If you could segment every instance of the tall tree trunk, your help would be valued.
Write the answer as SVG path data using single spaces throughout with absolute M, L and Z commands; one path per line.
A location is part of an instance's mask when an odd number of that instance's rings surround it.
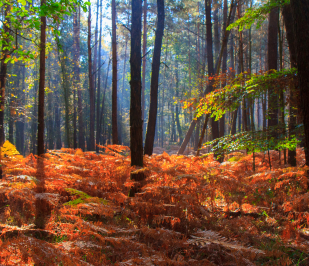
M 74 49 L 74 77 L 75 87 L 77 88 L 78 106 L 78 111 L 77 109 L 78 117 L 78 147 L 82 149 L 84 152 L 85 148 L 84 129 L 83 117 L 82 102 L 81 86 L 80 81 L 80 67 L 79 63 L 80 57 L 80 9 L 79 7 L 77 11 L 74 15 L 73 22 L 73 27 Z
M 239 31 L 239 69 L 240 73 L 244 73 L 244 68 L 243 43 L 243 32 L 241 31 Z M 246 101 L 244 98 L 242 101 L 242 117 L 243 127 L 243 131 L 248 131 L 247 120 L 247 111 L 246 113 L 247 106 Z M 239 2 L 237 10 L 238 12 L 238 19 L 242 18 L 241 17 L 241 11 L 242 13 L 241 7 L 242 7 L 240 3 Z
M 219 20 L 218 15 L 219 11 L 218 4 L 218 0 L 213 0 L 213 6 L 215 9 L 213 13 L 214 27 L 214 48 L 215 54 L 214 52 L 215 58 L 217 58 L 220 52 L 219 50 L 220 48 L 219 30 Z
M 132 0 L 132 7 L 131 40 L 131 52 L 130 57 L 131 75 L 131 79 L 130 83 L 131 87 L 130 120 L 130 138 L 131 160 L 131 166 L 143 167 L 143 136 L 142 134 L 143 126 L 141 104 L 141 26 L 142 4 L 142 0 Z M 142 181 L 145 177 L 142 171 L 141 173 L 137 172 L 138 173 L 131 173 L 131 178 L 136 181 Z M 134 196 L 138 189 L 134 186 L 130 191 L 129 195 Z
M 100 5 L 102 8 L 102 4 L 100 4 L 100 0 L 97 0 L 96 12 L 96 16 L 95 35 L 94 47 L 93 58 L 93 71 L 94 89 L 94 98 L 97 87 L 97 80 L 98 68 L 101 66 L 99 65 L 98 64 L 98 36 L 99 18 L 99 13 Z M 94 104 L 96 104 L 95 98 L 94 100 Z
M 41 20 L 41 27 L 40 48 L 40 69 L 39 76 L 40 74 L 39 81 L 39 92 L 38 113 L 38 154 L 39 156 L 43 154 L 44 154 L 44 105 L 45 83 L 45 65 L 46 57 L 45 59 L 46 53 L 45 51 L 46 47 L 46 17 L 42 15 Z M 46 4 L 46 0 L 41 0 L 41 7 L 45 5 Z
M 31 152 L 34 154 L 36 154 L 37 148 L 36 135 L 37 137 L 37 123 L 35 119 L 37 119 L 38 104 L 37 103 L 38 87 L 38 83 L 35 79 L 34 84 L 34 100 L 33 115 L 34 119 L 32 120 L 31 131 Z M 35 66 L 34 77 L 37 78 L 38 73 L 37 69 L 37 65 Z
M 163 149 L 164 145 L 164 104 L 165 96 L 166 78 L 166 71 L 167 67 L 165 66 L 164 70 L 163 79 L 164 79 L 163 84 L 162 98 L 161 113 L 161 146 Z M 166 50 L 165 57 L 165 61 L 167 61 L 168 53 L 168 39 L 167 37 Z
M 65 56 L 61 56 L 60 41 L 59 43 L 59 39 L 57 43 L 58 53 L 58 58 L 60 63 L 62 80 L 62 84 L 64 96 L 65 110 L 65 135 L 66 147 L 72 148 L 71 147 L 71 136 L 70 117 L 70 100 L 69 102 L 70 93 L 69 89 L 70 85 L 68 78 L 68 74 L 66 68 Z
M 8 24 L 9 22 L 6 16 L 7 16 L 9 8 L 10 8 L 9 5 L 4 5 L 4 15 L 6 23 L 3 24 L 3 34 L 5 42 L 2 42 L 1 64 L 0 75 L 0 127 L 0 146 L 2 146 L 5 140 L 4 127 L 4 119 L 5 99 L 5 89 L 6 83 L 7 67 L 7 63 L 5 63 L 5 60 L 7 52 L 6 47 L 7 49 L 7 44 L 9 41 L 9 29 Z M 2 179 L 2 167 L 1 165 L 0 172 L 0 179 Z
M 147 41 L 147 0 L 144 0 L 143 13 L 143 41 L 142 64 L 142 120 L 144 121 L 143 128 L 144 134 L 146 134 L 146 127 L 145 118 L 146 120 L 145 111 L 145 93 L 146 81 L 145 82 L 146 75 L 147 56 L 146 58 Z
M 188 36 L 189 45 L 188 54 L 188 61 L 189 61 L 188 63 L 189 67 L 188 72 L 189 70 L 188 76 L 189 74 L 189 98 L 193 97 L 192 96 L 191 78 L 191 51 L 190 53 L 191 49 L 191 43 L 190 34 L 189 30 L 187 34 Z M 191 122 L 193 117 L 192 114 L 192 107 L 190 107 L 189 112 L 190 112 L 189 117 L 189 118 Z M 194 137 L 191 137 L 191 144 L 193 147 L 194 143 Z
M 13 106 L 14 104 L 13 97 L 10 97 L 9 106 L 10 112 L 9 121 L 8 125 L 9 123 L 9 132 L 8 137 L 9 137 L 8 139 L 10 143 L 14 144 L 14 123 L 15 111 L 15 107 Z
M 96 96 L 97 102 L 97 111 L 96 130 L 96 144 L 100 144 L 100 136 L 101 132 L 100 127 L 100 118 L 99 120 L 100 114 L 100 103 L 101 77 L 101 57 L 102 39 L 102 0 L 100 2 L 100 25 L 99 42 L 98 69 L 98 77 L 97 94 L 97 98 Z M 99 152 L 99 148 L 100 147 L 96 146 L 96 151 Z
M 286 35 L 288 43 L 290 55 L 291 68 L 295 68 L 297 67 L 296 60 L 297 62 L 296 53 L 295 40 L 293 20 L 291 5 L 285 5 L 282 11 L 286 31 Z M 295 128 L 297 123 L 296 118 L 296 107 L 295 105 L 296 99 L 293 85 L 291 84 L 289 92 L 290 101 L 289 108 L 289 126 L 288 124 L 289 132 L 289 138 L 291 139 L 294 134 Z M 289 149 L 288 152 L 288 163 L 292 166 L 296 166 L 296 149 L 294 150 Z
M 211 0 L 205 0 L 206 18 L 206 31 L 207 51 L 208 72 L 209 76 L 215 75 L 214 74 L 213 53 L 212 29 L 211 14 Z M 218 122 L 213 119 L 211 120 L 212 124 L 212 133 L 213 139 L 215 139 L 219 137 L 219 133 Z M 213 91 L 213 85 L 211 80 L 209 86 L 209 91 Z
M 226 31 L 227 23 L 227 0 L 224 0 L 223 15 L 223 22 L 222 39 L 224 39 L 224 35 Z M 225 128 L 225 117 L 224 113 L 222 117 L 219 121 L 219 137 L 223 137 L 224 136 Z M 222 69 L 222 73 L 225 74 L 226 74 L 227 68 L 227 47 L 225 47 L 223 51 Z M 225 87 L 226 83 L 227 82 L 223 82 L 222 87 Z
M 47 122 L 48 142 L 48 147 L 50 150 L 54 149 L 54 139 L 53 120 L 53 100 L 52 102 L 54 92 L 50 91 L 47 95 L 48 103 L 48 118 Z M 50 62 L 51 64 L 51 59 L 49 59 L 48 62 L 49 62 L 48 69 L 48 74 L 49 88 L 52 88 L 52 80 L 51 71 L 51 67 Z
M 94 99 L 95 95 L 93 79 L 92 57 L 91 50 L 91 8 L 89 8 L 88 25 L 88 62 L 89 82 L 89 87 L 90 107 L 90 130 L 89 145 L 88 150 L 93 151 L 95 150 L 95 141 L 94 137 L 95 121 L 95 108 Z
M 278 48 L 277 50 L 278 44 L 278 27 L 279 13 L 279 9 L 277 8 L 273 8 L 270 13 L 269 16 L 268 39 L 268 70 L 277 70 Z M 278 95 L 275 91 L 273 87 L 271 87 L 268 91 L 268 110 L 269 114 L 268 127 L 275 126 L 279 125 L 278 124 Z M 273 136 L 277 136 L 277 133 L 273 135 Z
M 233 78 L 235 75 L 235 68 L 234 51 L 234 38 L 233 33 L 231 33 L 230 50 L 230 66 L 233 72 L 232 73 Z M 236 134 L 236 127 L 237 115 L 238 111 L 236 108 L 236 110 L 232 112 L 231 117 L 232 115 L 232 122 L 230 134 L 232 135 Z
M 304 142 L 305 148 L 305 153 L 306 165 L 309 166 L 309 108 L 308 104 L 309 100 L 309 93 L 308 89 L 309 85 L 309 77 L 308 73 L 309 65 L 309 52 L 308 48 L 309 38 L 309 2 L 306 0 L 291 0 L 291 5 L 292 13 L 294 24 L 294 31 L 296 51 L 296 55 L 300 93 L 300 97 L 301 101 L 300 108 L 302 116 L 304 126 L 305 138 Z
M 104 134 L 104 119 L 103 119 L 105 103 L 105 98 L 107 86 L 109 72 L 110 64 L 111 60 L 109 60 L 108 66 L 107 68 L 105 82 L 103 94 L 103 98 L 102 103 L 100 115 L 100 129 L 103 128 L 103 136 Z M 104 144 L 104 139 L 103 142 Z
M 61 149 L 62 146 L 61 133 L 60 109 L 59 106 L 59 91 L 55 92 L 55 111 L 54 109 L 55 115 L 55 126 L 56 144 L 56 149 Z M 55 84 L 58 84 L 59 81 L 57 75 L 55 78 Z
M 117 54 L 116 33 L 116 5 L 115 0 L 112 0 L 112 73 L 112 124 L 112 136 L 113 144 L 118 144 L 118 135 L 117 116 Z
M 179 107 L 178 103 L 179 97 L 179 77 L 178 73 L 179 73 L 178 65 L 178 61 L 176 61 L 176 98 L 177 102 L 175 106 L 175 114 L 177 129 L 179 136 L 179 142 L 182 143 L 182 131 L 179 116 Z
M 164 10 L 164 0 L 157 0 L 157 8 L 158 12 L 157 27 L 155 35 L 155 41 L 153 57 L 152 68 L 151 84 L 150 93 L 150 104 L 147 131 L 145 142 L 145 154 L 152 155 L 154 142 L 155 132 L 156 126 L 158 98 L 158 86 L 160 65 L 161 51 L 163 34 L 164 30 L 164 21 L 165 17 Z
M 20 145 L 18 151 L 19 149 L 20 154 L 25 155 L 24 139 L 25 139 L 24 133 L 25 131 L 25 117 L 23 113 L 20 117 L 20 119 L 17 124 L 18 124 L 19 132 L 19 143 Z M 22 67 L 22 91 L 25 91 L 25 75 L 26 69 L 24 64 Z M 25 105 L 25 93 L 23 93 L 21 99 L 21 104 L 24 105 Z

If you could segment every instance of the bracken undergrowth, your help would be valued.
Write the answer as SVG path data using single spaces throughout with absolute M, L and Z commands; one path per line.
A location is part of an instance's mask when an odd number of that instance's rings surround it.
M 169 155 L 165 153 L 144 158 L 144 168 L 138 170 L 144 172 L 146 178 L 141 185 L 140 192 L 133 198 L 128 197 L 130 188 L 135 184 L 130 178 L 130 172 L 137 170 L 130 166 L 129 151 L 125 146 L 107 146 L 102 154 L 70 149 L 48 151 L 40 160 L 32 154 L 24 158 L 15 152 L 2 156 L 2 161 L 4 176 L 0 183 L 0 265 L 7 265 L 269 265 L 309 265 L 309 194 L 307 169 L 304 165 L 304 152 L 300 149 L 296 150 L 298 167 L 290 167 L 279 161 L 278 151 L 270 151 L 271 169 L 270 171 L 268 154 L 256 153 L 256 171 L 252 172 L 252 156 L 237 152 L 226 156 L 227 161 L 220 163 L 214 160 L 212 154 L 202 157 Z

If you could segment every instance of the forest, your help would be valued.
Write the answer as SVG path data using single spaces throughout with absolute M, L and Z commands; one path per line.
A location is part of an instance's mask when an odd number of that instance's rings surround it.
M 309 0 L 114 0 L 0 0 L 0 265 L 73 265 L 285 265 L 309 265 L 309 76 Z

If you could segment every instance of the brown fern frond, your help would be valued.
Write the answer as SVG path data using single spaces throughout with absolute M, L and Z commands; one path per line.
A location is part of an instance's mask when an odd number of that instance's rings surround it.
M 192 239 L 188 240 L 187 243 L 193 245 L 200 246 L 198 247 L 203 247 L 212 244 L 217 244 L 224 247 L 228 249 L 232 249 L 240 251 L 247 251 L 252 252 L 256 254 L 260 254 L 264 255 L 265 253 L 264 251 L 251 247 L 247 247 L 238 242 L 239 241 L 232 240 L 222 236 L 218 233 L 211 230 L 207 230 L 205 231 L 199 231 L 199 236 L 197 236 L 191 235 Z

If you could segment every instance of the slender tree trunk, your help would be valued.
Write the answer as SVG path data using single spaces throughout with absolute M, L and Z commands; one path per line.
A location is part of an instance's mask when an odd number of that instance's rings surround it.
M 219 11 L 218 6 L 218 0 L 213 0 L 213 5 L 215 8 L 214 13 L 213 11 L 214 28 L 214 48 L 215 54 L 214 52 L 215 58 L 217 58 L 220 52 L 219 50 L 220 48 L 219 30 L 219 20 L 218 15 Z
M 205 121 L 202 129 L 201 136 L 199 140 L 198 147 L 197 151 L 196 156 L 199 156 L 201 147 L 202 146 L 203 138 L 204 137 L 207 126 L 207 125 L 209 118 L 210 115 L 208 114 L 206 114 L 205 119 Z
M 25 139 L 24 133 L 25 131 L 25 117 L 23 113 L 20 117 L 20 120 L 18 121 L 19 135 L 19 144 L 20 142 L 19 150 L 20 154 L 25 155 L 24 139 Z M 26 90 L 25 89 L 25 75 L 26 69 L 24 64 L 22 67 L 22 91 Z M 23 92 L 21 99 L 21 104 L 24 105 L 25 103 L 25 95 Z
M 80 68 L 79 64 L 80 56 L 80 9 L 79 7 L 77 11 L 74 15 L 73 27 L 74 47 L 74 78 L 75 86 L 77 89 L 77 94 L 78 100 L 77 98 L 78 104 L 77 102 L 78 108 L 77 112 L 78 114 L 78 147 L 82 149 L 84 152 L 85 148 L 84 129 L 83 117 L 82 102 L 81 86 L 80 81 Z
M 58 56 L 60 64 L 61 69 L 62 83 L 63 90 L 64 94 L 65 112 L 65 134 L 66 146 L 70 148 L 71 148 L 71 136 L 70 117 L 70 107 L 69 94 L 70 96 L 69 88 L 70 84 L 69 86 L 68 74 L 66 70 L 66 65 L 65 61 L 64 56 L 61 56 L 61 52 L 59 40 L 58 39 L 57 45 L 58 43 Z
M 99 69 L 100 65 L 98 65 L 98 35 L 99 17 L 99 10 L 102 5 L 100 2 L 100 0 L 97 0 L 96 12 L 96 16 L 95 35 L 94 49 L 93 56 L 93 71 L 94 89 L 94 96 L 95 98 L 95 93 L 97 88 L 97 81 L 98 67 Z M 95 99 L 94 100 L 94 104 L 96 103 Z
M 113 144 L 118 144 L 118 136 L 117 115 L 117 54 L 116 33 L 116 5 L 115 0 L 112 0 L 112 73 L 113 71 L 112 78 L 112 134 Z
M 111 60 L 109 60 L 109 61 L 106 74 L 105 84 L 103 93 L 103 97 L 101 109 L 100 116 L 100 129 L 103 128 L 103 135 L 104 133 L 104 119 L 103 119 L 105 103 L 105 98 L 107 86 L 109 72 L 110 64 Z M 104 144 L 104 141 L 103 142 Z
M 55 124 L 56 142 L 56 149 L 61 149 L 62 145 L 61 136 L 61 125 L 60 116 L 59 99 L 59 91 L 55 92 Z M 56 77 L 55 83 L 57 84 L 58 82 L 58 78 Z
M 187 36 L 188 34 L 189 46 L 188 53 L 188 57 L 189 63 L 188 61 L 189 66 L 189 70 L 188 68 L 189 74 L 188 72 L 189 78 L 189 98 L 193 97 L 192 96 L 191 79 L 191 51 L 190 53 L 191 49 L 191 45 L 190 34 L 188 30 Z M 191 122 L 193 117 L 192 114 L 192 107 L 189 108 L 190 111 L 189 118 Z M 194 139 L 192 136 L 191 141 L 192 147 L 194 144 Z
M 13 105 L 14 105 L 13 97 L 10 97 L 9 106 L 10 111 L 9 122 L 9 132 L 8 136 L 9 138 L 8 139 L 10 143 L 14 144 L 14 122 L 15 112 L 14 108 L 15 109 Z
M 101 132 L 100 125 L 100 118 L 99 120 L 100 114 L 100 103 L 101 77 L 101 57 L 102 39 L 102 0 L 100 2 L 100 25 L 99 42 L 99 46 L 98 71 L 98 76 L 97 95 L 97 111 L 96 130 L 96 144 L 100 144 L 100 136 Z M 100 147 L 96 146 L 96 151 L 99 152 L 99 148 Z
M 208 72 L 209 76 L 215 75 L 214 74 L 213 53 L 213 51 L 212 32 L 211 11 L 211 0 L 205 0 L 206 10 L 206 31 L 207 51 Z M 218 122 L 213 119 L 211 119 L 212 125 L 212 133 L 213 139 L 215 139 L 219 137 L 219 133 Z M 213 85 L 211 80 L 209 83 L 209 91 L 213 91 Z
M 285 26 L 286 30 L 286 35 L 288 43 L 290 55 L 291 68 L 295 68 L 297 67 L 296 60 L 297 62 L 296 53 L 295 40 L 293 20 L 291 5 L 285 5 L 282 11 Z M 291 139 L 294 134 L 295 128 L 297 123 L 296 118 L 296 110 L 295 101 L 296 103 L 295 95 L 296 95 L 294 87 L 292 83 L 289 90 L 290 103 L 289 106 L 289 122 L 288 126 L 289 132 L 289 139 Z M 296 167 L 296 149 L 294 150 L 289 149 L 288 152 L 288 163 L 292 166 Z
M 145 90 L 146 84 L 145 80 L 146 76 L 146 66 L 147 62 L 146 58 L 147 40 L 147 0 L 144 0 L 143 13 L 143 19 L 144 17 L 143 24 L 143 43 L 142 62 L 142 118 L 144 122 L 143 126 L 145 133 L 143 134 L 146 134 L 146 127 L 145 118 L 146 120 L 145 111 Z
M 8 45 L 5 43 L 10 41 L 8 40 L 9 34 L 9 29 L 8 24 L 9 22 L 6 17 L 8 13 L 8 11 L 10 7 L 8 5 L 4 5 L 4 13 L 5 19 L 7 23 L 3 23 L 3 34 L 5 42 L 2 42 L 1 66 L 0 73 L 0 146 L 2 146 L 5 140 L 4 127 L 4 120 L 5 100 L 5 89 L 6 83 L 7 67 L 7 63 L 5 63 L 6 53 L 7 53 L 6 46 Z M 2 179 L 2 167 L 1 165 L 0 172 L 0 179 Z
M 32 120 L 31 131 L 31 152 L 34 154 L 36 154 L 37 149 L 36 135 L 37 137 L 37 123 L 35 119 L 37 119 L 38 104 L 37 103 L 38 88 L 38 84 L 37 80 L 35 80 L 34 83 L 34 102 L 33 115 L 34 119 Z M 38 73 L 37 68 L 37 64 L 35 67 L 34 75 L 35 79 L 37 78 Z
M 232 73 L 233 78 L 235 75 L 235 68 L 234 51 L 234 37 L 232 33 L 231 32 L 230 51 L 230 63 L 231 63 L 230 67 L 231 67 L 233 72 Z M 238 109 L 237 109 L 231 113 L 232 118 L 232 122 L 230 134 L 232 135 L 236 134 L 236 125 Z
M 279 12 L 278 8 L 273 8 L 270 13 L 269 16 L 268 39 L 268 70 L 277 70 L 278 51 L 278 28 Z M 276 92 L 275 91 L 273 87 L 268 89 L 268 110 L 269 114 L 268 127 L 275 126 L 279 125 L 278 124 L 278 93 Z M 277 136 L 277 133 L 273 135 L 273 136 Z
M 47 122 L 48 142 L 48 147 L 50 150 L 54 149 L 54 139 L 53 120 L 53 101 L 52 103 L 53 95 L 54 92 L 52 92 L 51 91 L 47 94 L 48 104 L 48 118 Z M 49 59 L 48 62 L 49 62 L 48 69 L 48 74 L 49 88 L 52 88 L 52 84 L 51 67 L 50 62 L 51 64 L 51 59 Z
M 226 31 L 227 23 L 227 0 L 224 0 L 223 15 L 223 22 L 222 39 L 224 39 L 224 35 Z M 227 47 L 225 47 L 223 51 L 222 69 L 222 73 L 225 74 L 226 74 L 227 70 Z M 219 121 L 219 137 L 223 137 L 224 136 L 225 128 L 225 117 L 224 113 L 222 117 Z M 227 82 L 223 82 L 222 87 L 225 87 L 226 83 Z
M 153 57 L 152 68 L 151 84 L 150 93 L 150 104 L 147 131 L 145 142 L 145 154 L 152 155 L 154 142 L 155 132 L 156 126 L 158 98 L 158 86 L 160 65 L 161 51 L 162 43 L 164 28 L 164 20 L 165 16 L 164 11 L 164 0 L 157 0 L 158 17 L 157 22 L 157 29 L 155 35 L 155 41 Z
M 182 131 L 179 116 L 179 107 L 178 102 L 177 103 L 175 106 L 175 114 L 177 129 L 179 136 L 179 142 L 182 143 Z M 178 73 L 179 73 L 178 67 L 178 63 L 176 60 L 176 97 L 177 101 L 179 100 L 179 77 Z
M 164 145 L 164 104 L 165 96 L 166 78 L 166 71 L 167 67 L 165 66 L 164 70 L 163 79 L 164 79 L 163 84 L 162 97 L 161 114 L 161 146 L 163 149 Z M 167 61 L 168 53 L 168 39 L 167 37 L 166 50 L 165 57 L 165 61 Z
M 46 58 L 45 60 L 46 52 L 45 53 L 46 45 L 46 17 L 42 15 L 41 20 L 41 28 L 40 49 L 40 69 L 39 76 L 40 74 L 39 81 L 39 92 L 38 113 L 38 154 L 39 156 L 43 154 L 44 154 L 44 105 L 45 83 L 45 64 Z M 41 7 L 45 5 L 46 4 L 46 0 L 41 0 Z
M 239 61 L 240 73 L 244 73 L 244 68 L 243 43 L 243 32 L 241 31 L 239 31 Z M 246 113 L 247 106 L 246 101 L 244 98 L 242 101 L 242 117 L 243 127 L 243 131 L 248 131 L 247 118 L 247 111 Z M 241 5 L 239 2 L 238 7 L 238 19 L 242 18 L 241 17 Z
M 88 150 L 93 151 L 95 150 L 95 141 L 94 137 L 95 121 L 95 112 L 94 97 L 95 93 L 94 88 L 93 77 L 92 73 L 93 73 L 92 63 L 91 44 L 91 8 L 89 8 L 88 25 L 88 62 L 89 82 L 89 86 L 90 106 L 90 132 L 89 145 Z

